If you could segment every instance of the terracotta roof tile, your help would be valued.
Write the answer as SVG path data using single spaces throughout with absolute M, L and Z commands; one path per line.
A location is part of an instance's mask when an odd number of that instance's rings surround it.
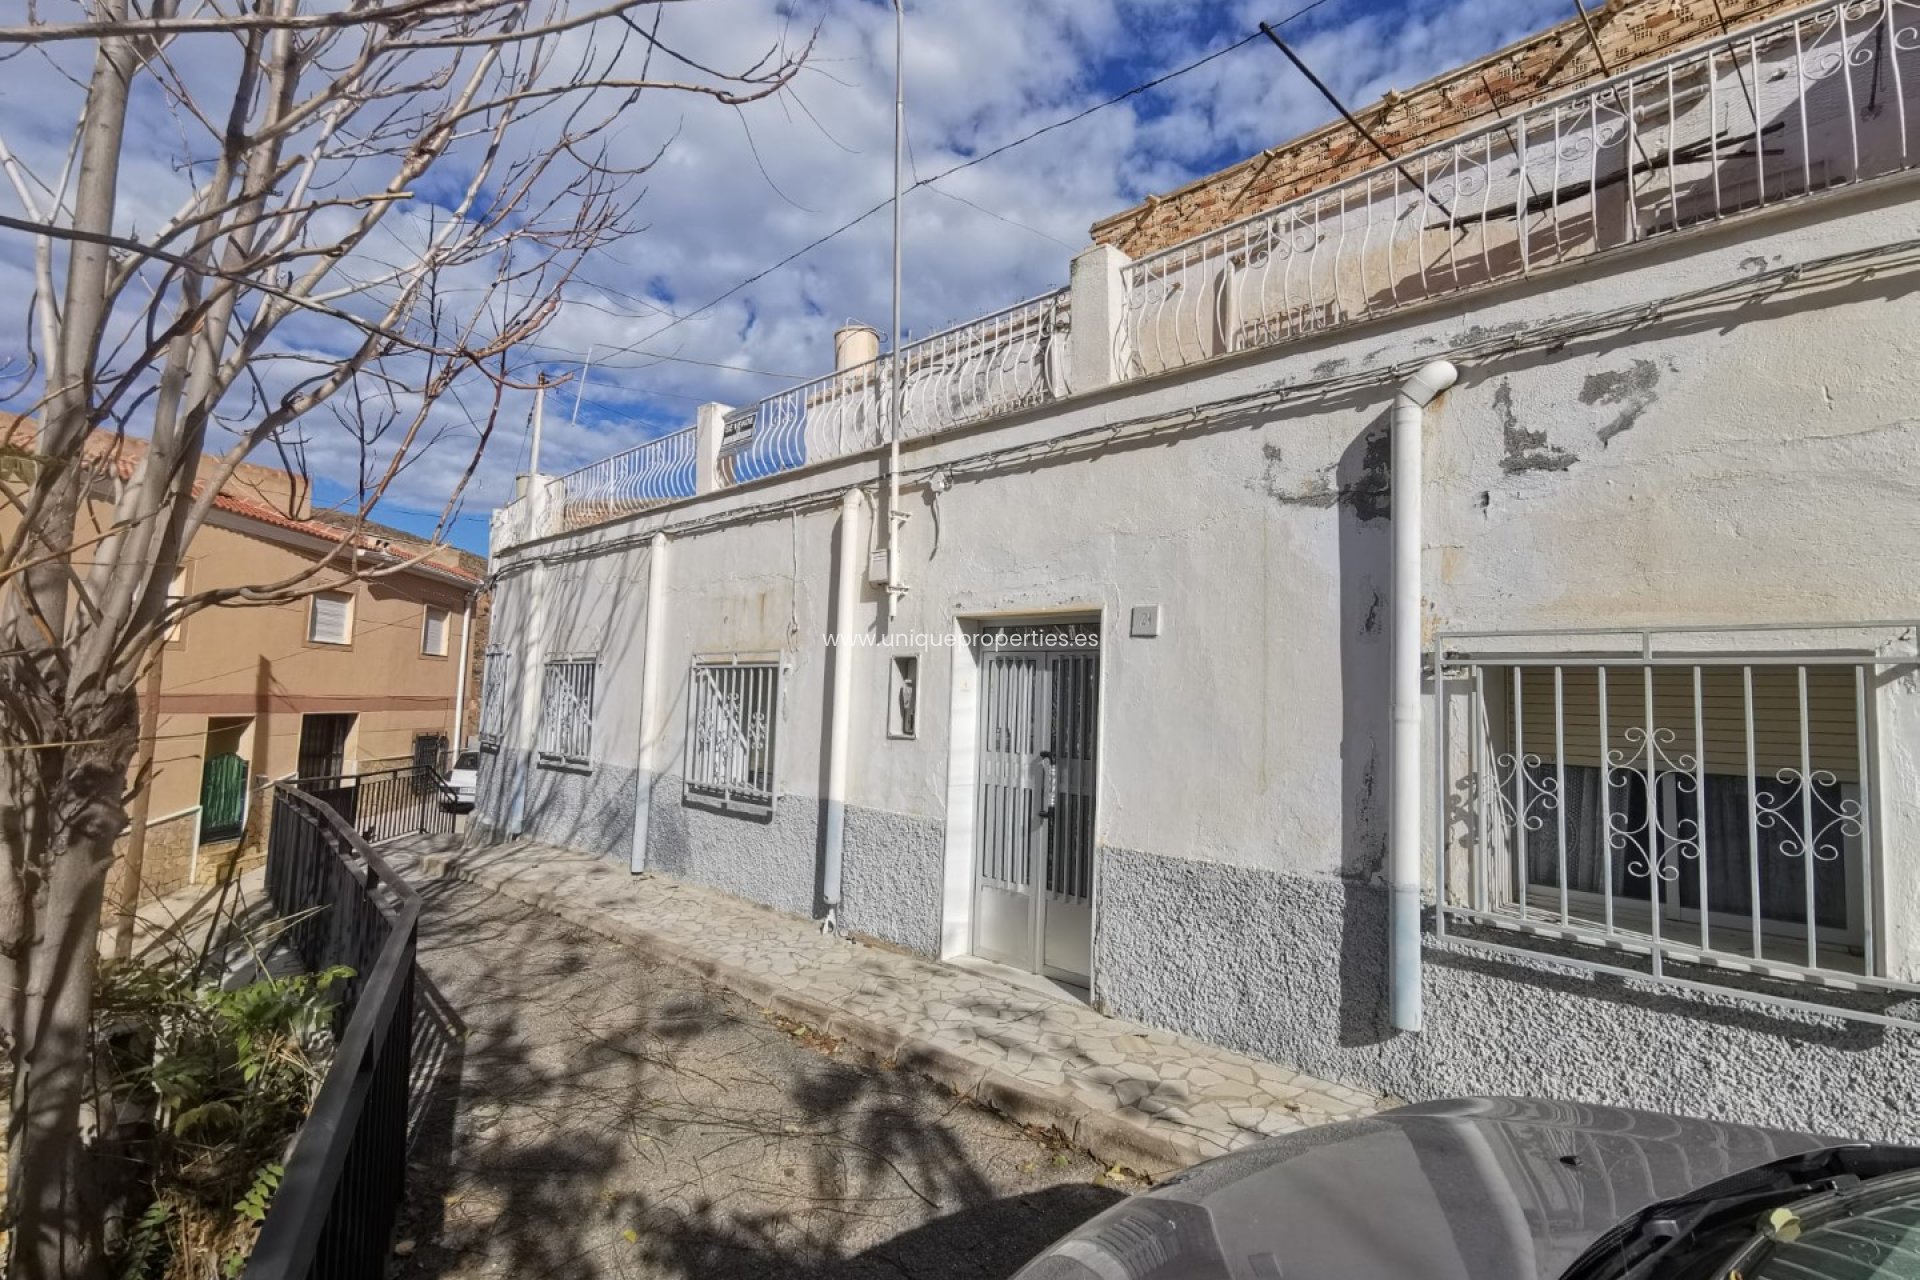
M 263 478 L 285 478 L 290 493 L 300 488 L 290 474 L 252 464 L 241 464 L 254 474 L 236 476 L 212 503 L 218 510 L 279 529 L 406 559 L 425 549 L 425 543 L 406 541 L 391 549 L 363 532 L 355 536 L 350 527 L 293 515 L 266 502 L 257 501 L 233 492 L 235 486 L 257 490 Z M 122 481 L 129 480 L 148 449 L 147 439 L 99 430 L 91 433 L 83 449 L 83 458 L 90 463 L 104 464 Z M 17 415 L 8 420 L 0 419 L 0 447 L 31 449 L 35 443 L 36 425 L 32 419 Z M 436 559 L 421 561 L 415 568 L 476 585 L 484 581 L 484 575 Z M 196 485 L 196 497 L 202 488 Z

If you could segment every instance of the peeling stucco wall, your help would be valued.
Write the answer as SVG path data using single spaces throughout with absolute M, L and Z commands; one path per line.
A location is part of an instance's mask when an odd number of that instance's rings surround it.
M 1891 1034 L 1870 1045 L 1741 1007 L 1711 1017 L 1668 995 L 1620 997 L 1566 980 L 1435 959 L 1430 1033 L 1370 1050 L 1346 1040 L 1378 1022 L 1378 978 L 1355 979 L 1336 1017 L 1317 1011 L 1331 973 L 1375 971 L 1385 937 L 1375 900 L 1385 847 L 1389 562 L 1393 509 L 1386 417 L 1400 370 L 1441 354 L 1459 360 L 1461 382 L 1427 414 L 1426 605 L 1429 626 L 1501 629 L 1776 623 L 1910 615 L 1920 592 L 1920 376 L 1908 340 L 1920 319 L 1914 266 L 1884 259 L 1857 273 L 1667 316 L 1659 300 L 1775 266 L 1920 237 L 1920 218 L 1905 186 L 1885 185 L 1647 244 L 1632 254 L 1445 301 L 1405 315 L 904 447 L 909 469 L 946 471 L 946 486 L 909 485 L 896 635 L 951 636 L 959 619 L 1075 609 L 1103 619 L 1097 831 L 1102 855 L 1094 991 L 1120 1011 L 1412 1095 L 1497 1086 L 1890 1133 L 1867 1109 L 1911 1104 L 1912 1041 Z M 643 734 L 659 744 L 648 865 L 800 914 L 818 910 L 818 798 L 823 792 L 838 491 L 873 479 L 870 457 L 793 474 L 510 554 L 494 631 L 509 646 L 520 565 L 540 556 L 581 606 L 563 645 L 601 647 L 607 767 L 630 768 Z M 941 882 L 957 653 L 937 643 L 853 651 L 847 923 L 926 951 L 954 906 Z M 681 799 L 688 667 L 696 656 L 732 652 L 784 655 L 776 816 L 766 825 L 702 811 Z M 1920 835 L 1920 688 L 1889 687 L 1883 737 L 1889 849 Z M 656 527 L 669 530 L 657 707 L 638 705 L 646 541 Z M 921 654 L 919 736 L 886 737 L 887 662 L 902 650 Z M 1895 953 L 1920 938 L 1920 876 L 1902 853 L 1881 895 Z M 1527 336 L 1586 315 L 1630 307 L 1646 317 L 1627 327 L 1535 345 Z M 1788 1115 L 1759 1116 L 1762 1085 L 1806 1051 Z M 1647 1079 L 1622 1079 L 1627 1043 L 1666 1046 L 1675 1056 Z M 1129 436 L 1115 424 L 1155 421 L 1198 403 L 1223 404 L 1203 422 Z M 855 630 L 886 635 L 883 599 L 861 588 Z M 1160 605 L 1160 636 L 1128 638 L 1128 609 Z M 1608 1053 L 1535 1070 L 1586 1037 L 1608 1037 Z M 1227 402 L 1278 388 L 1295 393 L 1248 409 Z

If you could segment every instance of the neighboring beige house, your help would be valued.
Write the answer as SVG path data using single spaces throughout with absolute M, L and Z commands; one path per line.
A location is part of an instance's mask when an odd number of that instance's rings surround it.
M 262 802 L 273 779 L 374 771 L 428 759 L 445 768 L 470 696 L 467 674 L 473 602 L 483 576 L 461 562 L 476 559 L 451 548 L 434 548 L 426 560 L 388 575 L 276 606 L 220 606 L 193 615 L 180 625 L 163 652 L 142 888 L 149 895 L 208 881 L 237 855 L 253 855 L 266 808 Z M 347 542 L 364 567 L 410 559 L 424 549 L 392 530 L 344 527 L 314 514 L 303 481 L 287 472 L 248 464 L 215 501 L 215 509 L 189 548 L 177 582 L 182 593 L 283 580 Z M 146 442 L 103 435 L 91 453 L 112 459 L 129 475 Z M 17 425 L 10 447 L 24 449 Z M 12 513 L 0 512 L 1 531 Z

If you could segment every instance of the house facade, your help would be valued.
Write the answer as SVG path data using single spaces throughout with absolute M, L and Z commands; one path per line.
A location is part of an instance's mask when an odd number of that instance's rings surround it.
M 1920 7 L 1889 3 L 1759 9 L 1551 92 L 1527 90 L 1386 163 L 1331 169 L 1242 218 L 1209 223 L 1194 192 L 1160 242 L 1102 233 L 1061 290 L 905 347 L 897 432 L 886 360 L 862 362 L 856 340 L 835 372 L 751 406 L 705 406 L 692 426 L 565 477 L 536 476 L 494 522 L 494 602 L 480 722 L 482 823 L 726 891 L 944 959 L 988 961 L 1116 1013 L 1408 1098 L 1511 1093 L 1606 1101 L 1838 1132 L 1920 1136 L 1920 568 L 1920 367 L 1916 367 Z M 1153 224 L 1150 207 L 1100 227 Z
M 423 759 L 446 768 L 449 748 L 469 737 L 460 727 L 478 697 L 469 678 L 468 654 L 484 647 L 484 632 L 476 642 L 475 606 L 485 579 L 477 556 L 409 541 L 399 532 L 314 511 L 304 479 L 276 468 L 245 462 L 217 496 L 174 576 L 173 595 L 292 581 L 320 563 L 372 571 L 373 576 L 279 604 L 219 604 L 178 622 L 140 687 L 144 730 L 139 760 L 151 759 L 140 876 L 142 897 L 162 896 L 264 858 L 264 834 L 271 782 L 403 768 Z M 88 443 L 85 456 L 107 485 L 131 476 L 147 442 L 99 431 Z M 34 423 L 18 418 L 0 434 L 0 465 L 33 466 Z M 102 529 L 111 515 L 111 500 L 101 492 L 87 517 Z M 14 512 L 0 510 L 0 534 L 12 527 Z
M 214 880 L 237 858 L 242 867 L 264 856 L 264 826 L 272 781 L 293 778 L 327 778 L 405 768 L 422 761 L 446 768 L 470 694 L 465 657 L 473 642 L 472 609 L 482 578 L 449 550 L 408 567 L 286 603 L 262 606 L 218 606 L 190 616 L 175 629 L 162 654 L 147 834 L 141 876 L 143 894 L 155 895 Z M 224 493 L 188 549 L 180 586 L 186 592 L 286 580 L 349 542 L 368 559 L 411 560 L 422 548 L 357 534 L 305 512 L 297 517 L 248 497 Z

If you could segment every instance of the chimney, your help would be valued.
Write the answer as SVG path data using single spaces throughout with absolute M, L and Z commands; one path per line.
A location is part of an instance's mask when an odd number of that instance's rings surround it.
M 839 373 L 877 360 L 880 352 L 879 332 L 870 326 L 849 321 L 834 332 L 835 372 Z

